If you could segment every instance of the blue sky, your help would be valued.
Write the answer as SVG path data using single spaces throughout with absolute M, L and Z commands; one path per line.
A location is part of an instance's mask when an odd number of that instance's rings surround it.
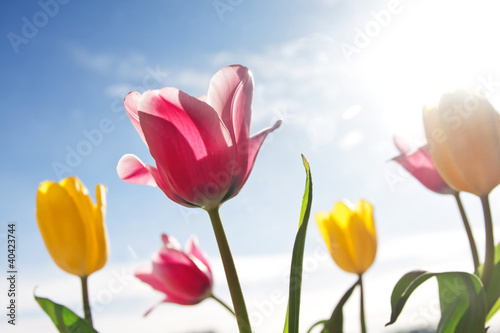
M 381 316 L 387 316 L 390 288 L 404 272 L 416 267 L 394 257 L 394 251 L 409 255 L 420 268 L 437 267 L 440 259 L 452 269 L 468 270 L 471 264 L 454 199 L 433 194 L 388 160 L 397 154 L 391 139 L 396 133 L 405 135 L 415 146 L 422 143 L 421 107 L 450 84 L 463 83 L 482 88 L 496 107 L 500 108 L 497 32 L 500 25 L 495 17 L 498 5 L 493 1 L 331 1 L 327 0 L 231 1 L 74 1 L 5 1 L 0 16 L 0 58 L 3 119 L 0 135 L 3 159 L 0 175 L 0 216 L 4 224 L 15 221 L 18 226 L 18 262 L 23 279 L 20 323 L 32 322 L 48 332 L 52 329 L 30 297 L 35 284 L 43 295 L 69 303 L 78 311 L 79 299 L 59 295 L 53 281 L 75 280 L 55 267 L 46 251 L 35 223 L 35 193 L 40 182 L 76 174 L 94 194 L 95 183 L 108 185 L 108 225 L 111 253 L 108 265 L 92 279 L 104 285 L 112 271 L 145 263 L 160 244 L 159 233 L 166 232 L 184 242 L 195 233 L 214 264 L 218 265 L 218 252 L 206 212 L 186 209 L 169 201 L 159 189 L 126 184 L 117 177 L 115 167 L 121 155 L 131 152 L 150 164 L 154 162 L 127 118 L 121 102 L 128 91 L 175 86 L 194 96 L 205 94 L 211 76 L 223 66 L 238 63 L 251 68 L 255 82 L 252 127 L 254 133 L 281 118 L 285 122 L 264 144 L 249 180 L 239 195 L 222 206 L 221 213 L 234 255 L 241 259 L 243 272 L 252 272 L 259 262 L 269 261 L 269 267 L 288 267 L 286 254 L 291 252 L 297 225 L 305 176 L 300 156 L 303 152 L 311 164 L 314 184 L 313 212 L 330 209 L 337 200 L 364 198 L 373 202 L 381 251 L 368 277 L 389 283 L 372 302 L 387 307 Z M 160 296 L 138 284 L 127 287 L 131 294 L 118 294 L 109 306 L 109 318 L 120 311 L 120 296 L 124 296 L 127 314 L 138 316 Z M 321 308 L 326 317 L 341 293 L 353 282 L 327 259 L 314 274 L 331 274 L 311 281 L 331 281 L 332 300 Z M 480 244 L 482 224 L 479 201 L 471 195 L 463 196 Z M 247 290 L 251 301 L 266 297 L 266 291 L 258 292 L 259 286 L 277 284 L 278 272 L 266 281 L 248 278 Z M 320 244 L 315 223 L 310 224 L 307 252 L 314 254 Z M 68 153 L 80 149 L 90 149 L 72 164 L 67 163 Z M 200 309 L 166 308 L 188 317 L 200 313 Z M 283 320 L 283 304 L 277 315 L 268 317 L 270 327 Z M 497 192 L 492 193 L 492 209 L 497 222 L 499 217 Z M 217 290 L 225 294 L 223 274 L 218 276 Z M 465 254 L 455 261 L 448 247 Z M 445 247 L 436 235 L 451 235 Z M 103 318 L 96 321 L 106 332 L 107 322 Z M 225 4 L 227 11 L 219 12 L 214 4 Z M 100 131 L 92 143 L 86 135 Z M 39 22 L 35 32 L 24 26 Z M 319 319 L 310 313 L 304 323 Z M 69 167 L 56 172 L 54 165 Z M 304 299 L 314 299 L 314 289 Z M 434 240 L 422 245 L 421 239 Z

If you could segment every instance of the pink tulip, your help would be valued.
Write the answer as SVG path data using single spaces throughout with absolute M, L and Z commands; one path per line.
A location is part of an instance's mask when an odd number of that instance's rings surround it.
M 439 174 L 434 164 L 427 145 L 420 147 L 415 151 L 410 153 L 410 148 L 403 138 L 396 136 L 394 138 L 394 143 L 401 154 L 393 159 L 401 165 L 419 181 L 426 187 L 432 191 L 442 194 L 456 194 L 457 192 L 448 186 Z
M 251 172 L 258 152 L 266 136 L 281 125 L 281 121 L 277 121 L 274 125 L 250 137 L 251 102 L 253 91 L 253 79 L 249 69 L 240 65 L 232 65 L 221 69 L 211 80 L 207 96 L 193 97 L 175 88 L 169 87 L 157 90 L 148 90 L 142 95 L 138 92 L 130 92 L 124 100 L 125 108 L 135 128 L 148 147 L 156 163 L 156 167 L 145 164 L 135 156 L 130 154 L 124 155 L 118 163 L 117 172 L 121 179 L 128 183 L 159 186 L 168 197 L 179 204 L 189 207 L 216 208 L 222 203 L 238 194 Z
M 191 305 L 198 304 L 206 298 L 212 296 L 213 279 L 211 270 L 207 260 L 199 248 L 195 237 L 191 237 L 187 244 L 185 253 L 175 238 L 162 233 L 163 246 L 158 249 L 152 256 L 152 265 L 141 267 L 133 274 L 142 281 L 148 284 L 154 289 L 164 293 L 167 297 L 159 303 L 165 302 L 183 305 Z M 147 311 L 145 315 L 149 314 L 158 304 Z

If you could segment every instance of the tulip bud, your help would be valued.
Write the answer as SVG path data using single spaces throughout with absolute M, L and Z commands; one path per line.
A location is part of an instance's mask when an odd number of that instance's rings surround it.
M 250 137 L 251 102 L 253 93 L 253 78 L 249 69 L 239 64 L 222 68 L 211 80 L 207 95 L 196 98 L 177 89 L 169 87 L 157 90 L 149 90 L 142 94 L 135 92 L 129 93 L 125 99 L 124 106 L 134 127 L 148 147 L 157 166 L 146 165 L 133 154 L 124 155 L 118 163 L 117 172 L 120 178 L 128 183 L 157 186 L 173 201 L 187 207 L 198 207 L 208 209 L 218 208 L 221 204 L 238 194 L 249 176 L 260 148 L 266 136 L 280 126 L 281 121 L 277 121 L 274 125 Z
M 464 191 L 481 196 L 486 195 L 500 183 L 500 116 L 483 95 L 460 89 L 443 94 L 438 105 L 424 107 L 423 116 L 425 130 L 431 154 L 439 173 L 448 185 L 458 191 Z
M 368 201 L 359 200 L 354 209 L 342 202 L 336 203 L 332 212 L 317 212 L 316 219 L 318 226 L 333 259 L 340 268 L 349 273 L 362 274 L 372 265 L 376 255 L 377 247 L 377 240 L 372 206 Z
M 163 245 L 153 255 L 151 265 L 141 267 L 135 272 L 135 276 L 155 289 L 165 294 L 165 299 L 161 302 L 166 302 L 184 305 L 189 305 L 198 304 L 206 298 L 211 296 L 213 283 L 212 273 L 207 260 L 199 248 L 195 237 L 191 237 L 186 247 L 186 251 L 182 251 L 180 246 L 176 239 L 163 233 L 162 237 Z M 145 316 L 156 307 L 156 305 L 146 312 Z
M 96 188 L 97 205 L 93 204 L 86 187 L 75 177 L 63 179 L 59 184 L 48 180 L 41 183 L 38 190 L 36 216 L 41 234 L 48 251 L 54 261 L 60 268 L 69 273 L 81 277 L 86 277 L 103 267 L 107 261 L 108 251 L 107 236 L 104 221 L 106 209 L 106 186 L 99 184 Z

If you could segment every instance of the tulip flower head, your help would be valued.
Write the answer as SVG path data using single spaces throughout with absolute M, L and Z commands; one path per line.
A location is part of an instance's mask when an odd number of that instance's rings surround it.
M 152 260 L 152 265 L 144 266 L 139 268 L 134 275 L 142 281 L 148 284 L 154 289 L 164 293 L 166 297 L 161 303 L 165 302 L 183 305 L 191 305 L 198 304 L 206 298 L 212 296 L 213 279 L 210 267 L 206 258 L 200 249 L 196 238 L 192 236 L 189 240 L 186 247 L 186 251 L 182 251 L 181 247 L 177 240 L 171 236 L 164 234 L 162 236 L 163 246 L 158 249 L 153 255 Z M 147 311 L 145 315 L 149 314 L 156 306 Z
M 486 195 L 500 183 L 500 118 L 497 112 L 483 95 L 463 89 L 456 89 L 442 95 L 439 104 L 424 107 L 423 115 L 424 125 L 430 152 L 439 173 L 448 185 L 458 191 L 464 191 L 481 196 Z
M 173 201 L 187 207 L 216 208 L 239 192 L 246 181 L 252 169 L 258 152 L 266 136 L 280 125 L 280 120 L 270 127 L 250 137 L 251 102 L 253 91 L 253 79 L 249 69 L 239 65 L 232 65 L 221 69 L 211 80 L 207 95 L 195 98 L 175 88 L 169 87 L 157 90 L 149 90 L 142 94 L 135 92 L 129 93 L 124 101 L 124 106 L 135 128 L 149 149 L 157 166 L 147 165 L 132 154 L 123 155 L 118 164 L 117 171 L 121 179 L 128 183 L 157 186 Z
M 359 200 L 354 208 L 343 202 L 339 202 L 335 204 L 333 211 L 329 212 L 320 212 L 316 214 L 316 221 L 332 257 L 338 266 L 345 271 L 350 273 L 361 274 L 365 272 L 373 263 L 376 255 L 377 247 L 377 240 L 372 206 L 368 201 Z
M 406 169 L 410 173 L 423 185 L 431 191 L 441 194 L 456 194 L 457 192 L 448 186 L 448 185 L 439 174 L 434 164 L 427 145 L 425 145 L 412 152 L 410 148 L 403 138 L 396 136 L 394 138 L 394 142 L 401 154 L 393 159 Z
M 105 266 L 108 256 L 108 248 L 107 235 L 104 222 L 106 210 L 106 186 L 98 184 L 96 188 L 96 194 L 97 204 L 94 205 L 84 184 L 76 176 L 63 179 L 60 183 L 49 181 L 42 182 L 38 189 L 36 215 L 40 231 L 46 247 L 54 262 L 63 270 L 71 274 L 81 277 L 86 277 Z

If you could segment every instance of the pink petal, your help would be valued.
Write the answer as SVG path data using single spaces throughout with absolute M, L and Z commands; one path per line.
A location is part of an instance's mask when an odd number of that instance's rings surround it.
M 453 194 L 457 192 L 450 188 L 438 173 L 430 154 L 427 146 L 423 146 L 416 151 L 408 155 L 401 155 L 394 158 L 400 164 L 427 188 L 437 193 L 444 194 Z
M 141 280 L 143 282 L 149 284 L 152 288 L 165 294 L 169 293 L 163 284 L 153 273 L 153 271 L 152 266 L 148 265 L 150 266 L 142 266 L 140 267 L 135 271 L 134 276 Z
M 144 163 L 133 154 L 125 154 L 119 161 L 117 167 L 117 172 L 120 178 L 126 182 L 131 184 L 157 186 L 157 184 L 168 197 L 175 202 L 188 207 L 195 207 L 195 206 L 187 202 L 178 196 L 163 179 L 157 169 L 154 167 Z
M 154 289 L 163 293 L 166 297 L 161 301 L 152 306 L 150 309 L 148 309 L 144 315 L 145 316 L 149 315 L 157 306 L 165 302 L 178 304 L 181 305 L 191 305 L 199 303 L 202 300 L 194 299 L 186 299 L 171 295 L 168 294 L 169 292 L 165 287 L 161 281 L 153 274 L 151 266 L 141 266 L 135 271 L 134 275 L 143 282 L 148 284 Z
M 186 253 L 196 258 L 202 262 L 207 269 L 211 276 L 212 272 L 210 266 L 206 257 L 202 251 L 201 250 L 198 243 L 198 238 L 195 236 L 191 236 L 186 246 Z
M 159 302 L 154 305 L 144 313 L 144 317 L 148 316 L 154 309 L 163 303 L 172 303 L 180 305 L 193 305 L 197 304 L 203 300 L 190 300 L 182 299 L 174 297 L 167 295 L 165 299 Z
M 245 183 L 249 176 L 252 170 L 258 153 L 264 141 L 268 134 L 272 132 L 280 126 L 283 121 L 279 120 L 271 127 L 263 130 L 251 137 L 247 145 L 241 145 L 237 148 L 239 148 L 238 155 L 247 155 L 246 164 L 238 165 L 237 176 L 234 180 L 233 186 L 224 200 L 225 201 L 233 197 L 238 194 L 240 190 Z
M 138 106 L 141 95 L 138 91 L 133 91 L 128 93 L 124 100 L 124 106 L 127 113 L 134 127 L 137 131 L 144 142 L 147 144 L 142 130 L 140 125 L 138 113 Z
M 161 236 L 162 241 L 165 248 L 174 249 L 180 251 L 182 251 L 182 248 L 180 244 L 177 240 L 177 239 L 172 236 L 166 235 L 168 234 L 163 233 Z
M 223 146 L 227 147 L 232 145 L 231 137 L 228 130 L 218 116 L 214 109 L 206 103 L 175 88 L 171 88 L 167 87 L 160 90 L 150 90 L 145 92 L 139 103 L 139 113 L 142 112 L 165 119 L 174 125 L 185 138 L 192 144 L 196 156 L 199 160 L 207 155 L 207 145 L 212 146 Z
M 119 161 L 117 167 L 117 172 L 120 178 L 124 181 L 131 184 L 146 185 L 153 186 L 157 186 L 154 178 L 148 169 L 147 165 L 142 162 L 139 158 L 132 154 L 125 154 Z
M 407 154 L 409 151 L 410 153 L 411 148 L 409 144 L 403 137 L 395 135 L 393 138 L 394 143 L 396 147 L 401 154 Z
M 154 158 L 161 176 L 170 186 L 175 193 L 185 201 L 195 206 L 204 207 L 211 207 L 219 204 L 230 186 L 230 177 L 225 184 L 213 180 L 219 173 L 225 172 L 233 159 L 235 153 L 233 149 L 228 146 L 222 137 L 215 138 L 205 126 L 198 127 L 188 119 L 184 119 L 186 123 L 177 125 L 163 118 L 145 113 L 139 112 L 141 124 L 148 142 L 151 154 Z M 166 106 L 174 108 L 171 103 Z M 179 110 L 175 110 L 174 112 L 182 112 Z
M 161 248 L 156 254 L 153 260 L 153 271 L 156 276 L 164 285 L 168 295 L 178 300 L 182 300 L 186 302 L 198 302 L 207 297 L 211 294 L 212 284 L 212 280 L 184 253 L 176 250 Z
M 211 80 L 207 96 L 207 103 L 215 109 L 226 126 L 231 133 L 231 137 L 236 144 L 241 141 L 249 139 L 249 135 L 251 112 L 251 104 L 253 92 L 253 78 L 248 68 L 240 65 L 231 65 L 223 68 L 216 73 Z

